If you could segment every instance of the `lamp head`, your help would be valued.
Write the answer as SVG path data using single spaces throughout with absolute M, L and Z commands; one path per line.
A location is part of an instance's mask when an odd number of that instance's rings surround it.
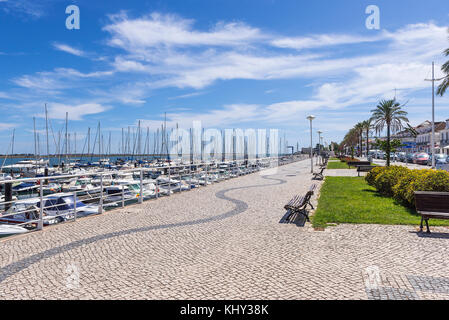
M 316 117 L 314 115 L 310 115 L 306 118 L 311 121 L 315 119 Z

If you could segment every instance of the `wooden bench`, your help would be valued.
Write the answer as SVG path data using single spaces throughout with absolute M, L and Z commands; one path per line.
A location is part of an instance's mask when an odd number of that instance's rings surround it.
M 306 217 L 307 221 L 310 221 L 308 214 L 306 209 L 308 204 L 312 209 L 314 209 L 313 205 L 311 203 L 311 198 L 315 192 L 316 186 L 314 183 L 304 197 L 299 195 L 294 196 L 284 207 L 289 213 L 286 219 L 287 223 L 289 221 L 291 216 L 296 213 L 300 213 Z
M 437 192 L 415 191 L 415 202 L 416 210 L 422 216 L 420 227 L 420 232 L 424 231 L 423 230 L 423 221 L 425 221 L 427 229 L 427 233 L 431 233 L 430 232 L 428 221 L 430 219 L 449 219 L 449 193 L 445 192 Z
M 320 163 L 320 168 L 325 167 L 327 167 L 328 162 L 327 159 L 321 164 Z
M 313 173 L 313 177 L 312 180 L 316 179 L 323 180 L 324 178 L 324 177 L 323 173 L 326 167 L 321 167 L 321 168 L 320 172 Z
M 374 167 L 375 169 L 375 166 L 369 165 L 359 165 L 355 166 L 357 167 L 358 176 L 360 176 L 360 172 L 370 172 Z
M 350 168 L 351 166 L 355 167 L 359 165 L 365 165 L 367 166 L 372 164 L 368 161 L 348 161 L 347 163 Z

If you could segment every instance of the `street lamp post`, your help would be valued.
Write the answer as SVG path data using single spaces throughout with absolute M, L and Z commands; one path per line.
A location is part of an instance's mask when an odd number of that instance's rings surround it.
M 435 103 L 435 94 L 434 89 L 435 85 L 435 81 L 440 81 L 444 79 L 445 77 L 437 79 L 435 79 L 434 66 L 434 62 L 432 62 L 432 79 L 425 79 L 425 81 L 432 81 L 432 126 L 431 143 L 432 163 L 432 167 L 434 170 L 435 166 L 435 121 L 434 117 Z
M 310 149 L 311 167 L 311 173 L 313 173 L 313 143 L 312 126 L 312 122 L 316 117 L 312 115 L 311 115 L 306 118 L 310 121 Z
M 317 165 L 319 160 L 320 164 L 321 162 L 321 137 L 322 131 L 319 130 L 317 131 L 319 136 L 318 143 L 318 150 Z

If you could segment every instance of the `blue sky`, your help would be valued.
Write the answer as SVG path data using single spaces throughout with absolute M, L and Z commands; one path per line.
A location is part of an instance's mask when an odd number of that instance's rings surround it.
M 122 128 L 136 125 L 138 120 L 152 131 L 159 127 L 166 111 L 169 126 L 191 127 L 194 120 L 201 120 L 204 127 L 221 128 L 277 128 L 285 131 L 290 144 L 308 145 L 308 114 L 316 114 L 315 129 L 323 130 L 326 141 L 340 141 L 348 129 L 357 122 L 368 118 L 371 110 L 381 98 L 393 98 L 396 93 L 399 100 L 407 103 L 406 109 L 413 125 L 430 118 L 431 86 L 423 79 L 430 76 L 431 61 L 436 61 L 438 77 L 440 65 L 447 59 L 441 54 L 449 45 L 447 29 L 449 18 L 449 2 L 436 0 L 379 1 L 325 0 L 312 1 L 288 0 L 252 0 L 118 1 L 0 0 L 0 113 L 0 153 L 6 152 L 13 127 L 17 136 L 15 152 L 33 152 L 33 115 L 41 134 L 44 127 L 43 106 L 47 103 L 52 126 L 55 133 L 63 128 L 65 113 L 69 112 L 69 132 L 76 133 L 81 146 L 88 127 L 95 128 L 99 120 L 105 135 L 112 131 L 113 149 L 117 148 Z M 365 7 L 375 3 L 380 9 L 380 30 L 368 30 L 365 26 Z M 75 3 L 80 9 L 80 30 L 67 30 L 65 7 Z M 449 119 L 449 97 L 437 98 L 437 120 Z

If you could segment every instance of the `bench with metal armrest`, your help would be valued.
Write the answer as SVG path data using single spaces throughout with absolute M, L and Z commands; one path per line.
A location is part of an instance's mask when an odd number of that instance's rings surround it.
M 315 192 L 316 186 L 317 185 L 313 184 L 308 191 L 305 196 L 295 195 L 284 207 L 288 212 L 289 210 L 289 215 L 287 216 L 286 221 L 289 221 L 290 217 L 295 213 L 299 213 L 305 216 L 308 222 L 310 220 L 306 209 L 308 204 L 312 209 L 314 209 L 313 205 L 311 203 L 311 198 Z
M 423 221 L 425 221 L 427 229 L 427 233 L 430 233 L 430 230 L 428 222 L 429 219 L 449 219 L 449 193 L 445 192 L 437 192 L 415 191 L 415 204 L 417 212 L 421 215 L 420 231 L 423 232 Z
M 358 176 L 360 176 L 360 172 L 369 172 L 374 168 L 377 166 L 367 165 L 358 165 L 356 166 L 357 168 Z
M 324 178 L 324 177 L 323 173 L 326 168 L 325 167 L 321 167 L 320 172 L 317 172 L 313 173 L 312 181 L 313 180 L 317 179 L 319 180 L 323 180 Z

